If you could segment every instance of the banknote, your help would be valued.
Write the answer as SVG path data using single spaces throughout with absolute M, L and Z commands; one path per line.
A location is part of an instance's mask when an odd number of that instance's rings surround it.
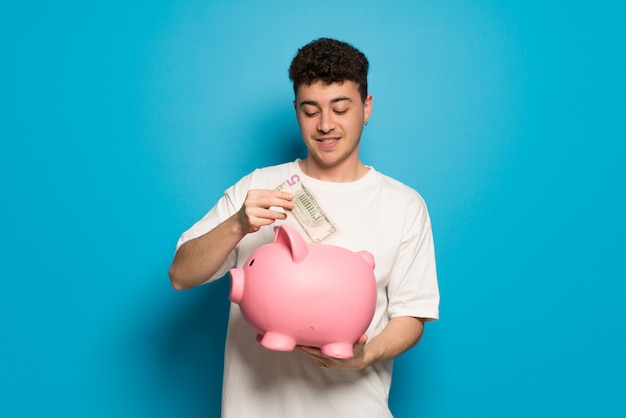
M 322 243 L 339 232 L 339 230 L 336 225 L 324 211 L 311 191 L 307 189 L 301 180 L 299 175 L 294 174 L 276 187 L 276 190 L 290 192 L 294 197 L 294 207 L 291 212 L 311 242 Z

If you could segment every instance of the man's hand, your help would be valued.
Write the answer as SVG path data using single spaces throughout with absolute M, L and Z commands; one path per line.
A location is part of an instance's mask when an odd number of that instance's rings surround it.
M 359 370 L 371 365 L 371 360 L 368 360 L 366 354 L 366 348 L 367 336 L 363 334 L 353 346 L 353 357 L 345 359 L 340 359 L 324 355 L 318 347 L 299 346 L 299 349 L 307 356 L 314 360 L 322 368 L 337 368 L 351 370 Z
M 269 225 L 278 220 L 286 219 L 287 215 L 283 212 L 271 209 L 273 207 L 289 210 L 293 209 L 292 194 L 285 192 L 268 189 L 253 190 L 248 192 L 245 200 L 237 215 L 237 220 L 241 228 L 241 233 L 246 234 L 256 232 L 263 226 Z
M 382 332 L 374 337 L 366 344 L 368 338 L 363 334 L 353 347 L 353 357 L 348 359 L 339 359 L 324 355 L 319 348 L 313 347 L 299 346 L 300 350 L 307 356 L 316 362 L 321 368 L 336 368 L 352 370 L 359 370 L 377 363 L 393 359 L 417 344 L 423 335 L 424 327 L 424 320 L 416 317 L 401 316 L 392 318 Z

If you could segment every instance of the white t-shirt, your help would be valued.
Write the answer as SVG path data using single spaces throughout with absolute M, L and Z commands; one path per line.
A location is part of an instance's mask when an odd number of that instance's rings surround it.
M 424 201 L 415 190 L 369 167 L 369 172 L 358 181 L 347 183 L 325 182 L 306 176 L 296 161 L 254 171 L 229 188 L 211 211 L 181 236 L 177 248 L 187 241 L 206 233 L 238 211 L 250 189 L 273 189 L 296 173 L 317 199 L 325 213 L 334 221 L 340 232 L 323 243 L 341 246 L 354 251 L 367 250 L 374 255 L 378 295 L 374 318 L 366 333 L 370 339 L 381 332 L 391 317 L 410 316 L 433 320 L 438 319 L 439 298 L 431 223 Z M 389 417 L 388 396 L 391 383 L 392 361 L 381 363 L 359 371 L 322 369 L 313 361 L 297 350 L 290 352 L 276 352 L 262 348 L 256 341 L 256 333 L 242 318 L 238 305 L 231 304 L 225 353 L 222 417 L 289 417 Z M 281 221 L 245 237 L 232 252 L 220 270 L 210 280 L 222 277 L 233 267 L 241 267 L 253 251 L 260 246 L 273 241 L 273 228 Z M 302 232 L 296 220 L 289 216 L 284 222 Z

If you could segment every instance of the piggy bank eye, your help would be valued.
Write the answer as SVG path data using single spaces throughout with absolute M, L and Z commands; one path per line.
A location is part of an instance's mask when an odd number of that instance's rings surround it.
M 253 259 L 252 259 L 249 264 L 249 266 L 252 266 L 255 260 Z

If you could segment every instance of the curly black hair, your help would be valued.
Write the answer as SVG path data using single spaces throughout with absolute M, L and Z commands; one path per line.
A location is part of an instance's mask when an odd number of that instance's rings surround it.
M 330 38 L 320 38 L 300 48 L 291 63 L 289 70 L 289 77 L 293 84 L 295 94 L 300 85 L 310 85 L 319 80 L 325 84 L 340 83 L 347 80 L 355 82 L 358 86 L 362 100 L 365 101 L 367 96 L 367 78 L 369 63 L 365 55 L 350 44 Z

